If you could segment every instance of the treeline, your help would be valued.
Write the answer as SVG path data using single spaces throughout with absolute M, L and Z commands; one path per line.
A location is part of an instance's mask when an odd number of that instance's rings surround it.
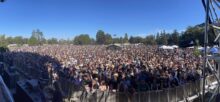
M 197 41 L 198 44 L 203 45 L 204 41 L 204 24 L 200 24 L 192 27 L 193 26 L 188 27 L 185 31 L 179 32 L 176 29 L 172 32 L 167 32 L 164 30 L 155 34 L 145 34 L 148 36 L 144 37 L 136 36 L 130 36 L 129 38 L 127 33 L 126 33 L 121 37 L 115 37 L 115 34 L 113 38 L 112 35 L 101 30 L 98 30 L 96 34 L 96 38 L 95 39 L 90 37 L 89 34 L 81 34 L 76 36 L 72 39 L 67 40 L 65 39 L 59 39 L 55 38 L 45 39 L 44 36 L 43 32 L 38 29 L 37 30 L 33 30 L 32 34 L 30 38 L 23 38 L 22 36 L 10 37 L 6 37 L 5 35 L 1 35 L 0 38 L 0 44 L 2 45 L 15 44 L 21 45 L 25 44 L 32 45 L 53 44 L 66 44 L 85 45 L 97 44 L 101 45 L 104 44 L 123 43 L 129 43 L 133 44 L 138 43 L 142 43 L 148 45 L 173 45 L 186 46 Z M 209 45 L 211 45 L 216 44 L 213 42 L 215 37 L 214 33 L 210 31 L 208 39 L 209 39 Z

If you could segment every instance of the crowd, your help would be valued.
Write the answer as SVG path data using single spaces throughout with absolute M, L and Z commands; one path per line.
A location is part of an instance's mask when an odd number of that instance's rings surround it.
M 192 49 L 183 49 L 179 48 L 171 50 L 166 50 L 160 49 L 156 46 L 134 45 L 130 45 L 122 46 L 122 50 L 106 50 L 106 45 L 90 45 L 86 46 L 66 45 L 45 45 L 43 46 L 29 46 L 16 48 L 11 50 L 11 52 L 5 54 L 5 56 L 12 56 L 10 57 L 6 57 L 15 62 L 23 61 L 22 62 L 35 69 L 40 70 L 39 72 L 47 71 L 50 78 L 56 80 L 62 77 L 71 81 L 74 85 L 83 87 L 87 91 L 99 90 L 101 91 L 124 92 L 142 92 L 150 90 L 157 90 L 174 87 L 198 80 L 199 80 L 202 74 L 202 56 L 195 56 Z M 26 56 L 27 52 L 30 53 L 34 53 L 39 54 L 39 56 L 35 55 Z M 18 53 L 16 56 L 9 53 Z M 50 59 L 56 59 L 53 61 Z M 21 52 L 26 52 L 26 53 L 20 53 Z

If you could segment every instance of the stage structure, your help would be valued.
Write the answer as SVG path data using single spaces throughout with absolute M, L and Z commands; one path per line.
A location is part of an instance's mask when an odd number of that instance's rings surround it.
M 219 91 L 220 79 L 220 53 L 212 55 L 211 57 L 208 57 L 207 49 L 208 43 L 208 38 L 210 35 L 211 34 L 215 34 L 216 37 L 214 41 L 216 43 L 218 43 L 218 48 L 220 45 L 220 22 L 217 11 L 218 9 L 220 12 L 220 0 L 202 0 L 202 3 L 205 9 L 205 14 L 206 12 L 205 19 L 205 25 L 204 42 L 204 50 L 203 71 L 203 76 L 202 93 L 202 102 L 207 102 L 205 101 L 212 102 L 215 100 L 216 100 L 218 93 L 219 95 L 220 89 Z M 211 97 L 206 99 L 205 94 L 206 94 L 205 87 L 206 77 L 208 74 L 208 70 L 210 70 L 213 75 L 214 73 L 215 79 L 216 77 L 217 83 L 218 83 L 216 88 L 215 88 Z M 210 64 L 209 60 L 214 60 L 216 66 L 214 67 Z

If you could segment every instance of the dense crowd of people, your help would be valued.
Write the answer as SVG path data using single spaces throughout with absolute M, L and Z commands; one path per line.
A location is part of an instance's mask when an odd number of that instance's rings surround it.
M 22 47 L 11 49 L 11 52 L 5 54 L 8 59 L 18 63 L 19 62 L 27 64 L 24 66 L 29 66 L 41 71 L 38 72 L 48 71 L 49 78 L 56 80 L 62 77 L 71 81 L 74 85 L 83 87 L 87 91 L 99 90 L 103 91 L 122 92 L 142 92 L 150 90 L 158 90 L 166 88 L 169 88 L 185 84 L 186 83 L 195 81 L 200 79 L 202 74 L 202 56 L 195 56 L 193 53 L 193 49 L 185 49 L 177 48 L 172 50 L 168 50 L 160 49 L 156 46 L 146 46 L 141 44 L 139 45 L 130 45 L 122 46 L 122 50 L 107 50 L 105 45 L 90 45 L 86 46 L 66 45 L 54 45 L 34 46 L 30 46 Z M 35 53 L 40 55 L 31 55 L 27 56 L 27 53 Z M 17 55 L 10 54 L 12 53 L 17 53 Z M 50 59 L 55 59 L 54 61 Z

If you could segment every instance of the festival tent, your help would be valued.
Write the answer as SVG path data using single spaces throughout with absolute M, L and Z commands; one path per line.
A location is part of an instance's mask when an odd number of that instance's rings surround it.
M 192 47 L 188 47 L 186 48 L 193 49 L 194 49 L 194 46 L 190 46 Z
M 173 45 L 170 47 L 177 48 L 180 46 L 174 45 Z
M 202 51 L 204 50 L 204 47 L 199 46 L 198 49 Z
M 105 48 L 108 50 L 121 50 L 123 48 L 119 45 L 113 44 L 109 45 Z
M 163 46 L 158 47 L 161 49 L 175 49 L 171 46 L 161 45 Z
M 200 47 L 197 48 L 201 51 L 204 51 L 205 48 L 200 46 Z M 207 50 L 210 49 L 209 45 L 208 47 L 207 45 Z
M 214 47 L 209 50 L 211 54 L 212 53 L 218 53 L 219 52 L 218 48 Z

